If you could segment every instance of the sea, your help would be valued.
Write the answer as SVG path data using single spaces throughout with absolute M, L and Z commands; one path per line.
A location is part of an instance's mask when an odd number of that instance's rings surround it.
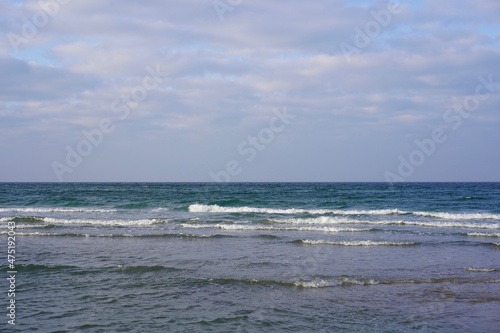
M 500 332 L 500 183 L 102 183 L 0 183 L 0 282 L 0 332 L 339 332 Z

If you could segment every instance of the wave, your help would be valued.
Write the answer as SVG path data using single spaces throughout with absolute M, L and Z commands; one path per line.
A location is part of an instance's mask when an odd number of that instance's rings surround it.
M 474 272 L 491 272 L 500 271 L 500 269 L 492 268 L 488 268 L 470 267 L 465 267 L 464 269 L 465 271 Z
M 133 220 L 122 219 L 74 218 L 58 218 L 50 217 L 28 216 L 12 216 L 8 217 L 4 217 L 0 218 L 0 229 L 5 229 L 9 228 L 8 222 L 15 222 L 15 229 L 28 228 L 34 228 L 47 227 L 59 225 L 93 225 L 100 226 L 98 225 L 111 226 L 146 226 L 164 224 L 175 221 L 175 219 L 161 218 L 149 218 Z M 200 218 L 194 218 L 190 220 L 194 222 L 200 221 Z
M 43 222 L 43 217 L 35 216 L 18 216 L 10 218 L 9 222 L 24 223 L 32 223 Z
M 428 227 L 447 228 L 460 228 L 481 229 L 500 229 L 500 224 L 488 223 L 474 223 L 452 222 L 428 222 L 406 221 L 399 221 L 398 224 L 403 225 L 411 225 Z
M 400 242 L 378 241 L 367 240 L 347 241 L 338 241 L 316 240 L 308 240 L 304 240 L 294 241 L 296 242 L 308 245 L 327 245 L 350 246 L 409 246 L 416 245 L 416 242 Z
M 371 286 L 380 284 L 380 281 L 372 279 L 363 279 L 359 278 L 341 277 L 343 278 L 332 280 L 317 279 L 310 281 L 297 281 L 293 282 L 294 286 L 302 288 L 321 288 L 339 286 L 351 286 L 356 285 L 367 286 Z
M 263 230 L 268 231 L 305 231 L 328 232 L 336 233 L 339 232 L 363 232 L 374 231 L 374 229 L 368 228 L 346 228 L 324 227 L 276 227 L 268 226 L 248 225 L 226 224 L 181 224 L 182 227 L 187 228 L 211 228 L 227 230 L 244 231 L 259 231 Z
M 48 270 L 52 271 L 59 270 L 71 270 L 78 269 L 78 267 L 77 266 L 67 265 L 55 265 L 33 264 L 17 264 L 16 262 L 16 270 L 22 272 L 29 271 L 27 272 L 43 271 Z
M 48 218 L 44 218 L 44 222 L 54 224 L 78 224 L 97 225 L 120 226 L 148 226 L 165 223 L 168 220 L 160 219 L 150 219 L 128 220 L 123 220 L 119 219 L 111 220 L 104 220 L 82 219 L 64 219 Z
M 286 224 L 360 224 L 383 225 L 399 225 L 403 226 L 408 225 L 443 228 L 454 228 L 489 229 L 500 229 L 500 224 L 492 223 L 481 223 L 459 222 L 452 222 L 438 221 L 434 222 L 418 221 L 393 220 L 383 221 L 376 221 L 356 220 L 333 216 L 320 216 L 322 217 L 310 218 L 275 219 L 269 220 L 272 222 Z
M 500 279 L 489 279 L 473 280 L 464 278 L 452 277 L 423 279 L 419 278 L 397 279 L 378 279 L 362 277 L 340 276 L 342 277 L 320 278 L 315 278 L 311 280 L 266 280 L 250 279 L 228 278 L 213 278 L 197 280 L 192 282 L 203 284 L 209 284 L 228 285 L 237 284 L 260 285 L 268 286 L 275 285 L 287 287 L 302 288 L 306 289 L 313 288 L 349 287 L 356 286 L 394 285 L 405 284 L 445 284 L 452 283 L 455 285 L 469 284 L 500 283 Z
M 16 229 L 26 229 L 43 228 L 47 228 L 51 226 L 47 224 L 16 224 L 15 230 Z M 9 228 L 8 225 L 0 225 L 0 229 L 7 229 Z M 4 233 L 8 233 L 6 232 L 0 232 L 0 234 Z
M 330 216 L 319 216 L 321 217 L 309 218 L 297 218 L 277 219 L 273 219 L 267 220 L 272 223 L 285 224 L 386 224 L 381 222 L 375 221 L 366 221 L 344 218 L 346 217 Z
M 113 271 L 121 273 L 142 273 L 164 271 L 166 270 L 171 271 L 176 271 L 181 270 L 173 267 L 169 267 L 158 265 L 153 265 L 149 266 L 145 265 L 139 265 L 133 266 L 125 265 L 121 265 L 102 267 L 95 267 L 89 268 L 85 267 L 81 267 L 70 265 L 59 265 L 37 264 L 16 264 L 16 270 L 19 272 L 30 272 L 32 273 L 50 271 L 58 271 L 62 270 L 80 274 L 94 274 L 100 271 Z
M 472 233 L 467 233 L 468 236 L 479 237 L 500 237 L 500 233 L 482 233 L 474 232 Z
M 413 284 L 447 284 L 451 283 L 455 285 L 480 284 L 495 284 L 500 283 L 500 279 L 488 279 L 476 280 L 454 277 L 437 278 L 423 279 L 419 278 L 397 279 L 379 280 L 366 278 L 344 277 L 334 279 L 316 279 L 309 281 L 300 280 L 293 283 L 296 286 L 306 288 L 319 288 L 335 286 L 352 286 L 356 285 L 363 286 L 386 285 Z
M 489 199 L 488 197 L 476 196 L 464 196 L 462 197 L 457 198 L 454 200 L 460 201 L 477 200 L 485 200 Z
M 123 220 L 117 219 L 109 220 L 87 219 L 64 219 L 56 218 L 45 217 L 41 218 L 37 218 L 36 221 L 52 225 L 95 225 L 118 226 L 149 226 L 159 224 L 163 224 L 169 221 L 165 219 L 151 219 L 129 220 Z M 26 227 L 35 227 L 35 225 L 28 226 Z M 7 221 L 13 220 L 11 217 Z M 16 225 L 16 228 L 20 227 Z
M 356 210 L 322 209 L 310 209 L 290 208 L 286 209 L 251 207 L 246 206 L 234 207 L 226 207 L 217 205 L 191 204 L 188 209 L 190 212 L 197 213 L 251 213 L 274 214 L 284 214 L 282 215 L 297 214 L 326 215 L 326 214 L 343 215 L 413 215 L 425 217 L 430 217 L 448 220 L 500 220 L 500 214 L 482 213 L 459 213 L 437 212 L 418 211 L 414 212 L 395 209 Z
M 9 213 L 9 212 L 18 213 L 108 213 L 117 212 L 117 209 L 111 209 L 89 208 L 64 208 L 50 207 L 44 208 L 40 207 L 36 208 L 32 207 L 26 207 L 24 208 L 19 207 L 15 208 L 0 208 L 0 212 L 4 212 Z
M 150 266 L 144 265 L 133 266 L 123 265 L 118 265 L 115 267 L 110 267 L 112 270 L 123 273 L 136 274 L 146 273 L 150 272 L 171 271 L 180 271 L 180 269 L 172 267 L 168 267 L 160 265 L 154 265 Z
M 100 238 L 178 238 L 182 239 L 184 238 L 189 239 L 200 238 L 198 239 L 217 238 L 227 238 L 238 237 L 236 236 L 227 235 L 219 234 L 197 234 L 175 233 L 142 234 L 115 234 L 117 233 L 104 234 L 74 233 L 68 232 L 64 233 L 48 232 L 17 232 L 15 236 L 19 236 L 60 237 L 84 237 L 89 238 L 93 237 Z M 0 232 L 0 234 L 7 234 L 7 232 Z
M 500 220 L 500 214 L 480 213 L 458 213 L 436 212 L 413 212 L 414 215 L 426 217 L 433 217 L 442 219 L 453 220 L 472 220 L 476 219 L 485 220 L 491 219 L 496 220 Z
M 289 209 L 279 209 L 265 208 L 245 207 L 247 206 L 239 207 L 224 207 L 217 205 L 209 205 L 195 204 L 191 204 L 188 208 L 190 212 L 201 213 L 256 213 L 279 214 L 299 214 L 309 212 L 303 209 L 297 209 L 293 208 Z M 317 211 L 323 211 L 322 209 Z
M 286 209 L 268 208 L 249 207 L 245 206 L 239 207 L 224 207 L 217 205 L 192 204 L 188 207 L 190 212 L 201 213 L 253 213 L 276 214 L 303 214 L 322 215 L 327 214 L 350 215 L 381 215 L 406 214 L 406 213 L 397 209 L 366 210 L 340 210 L 318 209 L 306 209 L 290 208 Z
M 258 235 L 252 236 L 250 237 L 259 238 L 273 240 L 277 239 L 281 239 L 282 237 L 274 235 L 266 234 L 261 234 L 263 235 Z
M 289 281 L 283 280 L 268 280 L 250 279 L 228 278 L 211 278 L 198 280 L 198 283 L 203 284 L 207 283 L 211 284 L 228 285 L 237 284 L 260 285 L 268 286 L 271 285 L 276 285 L 288 287 L 309 288 L 320 288 L 340 286 L 361 285 L 375 285 L 380 283 L 376 280 L 359 278 L 342 277 L 340 278 L 326 279 L 302 280 L 293 280 Z

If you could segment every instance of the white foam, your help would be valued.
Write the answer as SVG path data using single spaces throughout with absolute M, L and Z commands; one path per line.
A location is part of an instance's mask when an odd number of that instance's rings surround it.
M 293 283 L 296 287 L 309 288 L 321 288 L 346 285 L 357 285 L 366 286 L 373 285 L 377 285 L 381 282 L 373 279 L 363 280 L 347 277 L 342 277 L 342 278 L 334 280 L 329 281 L 329 280 L 320 279 L 316 279 L 311 281 L 294 281 Z
M 121 220 L 117 219 L 111 220 L 105 220 L 83 219 L 63 219 L 44 217 L 43 221 L 50 224 L 73 224 L 71 225 L 77 224 L 96 225 L 129 226 L 147 226 L 157 224 L 162 222 L 165 220 L 155 219 L 151 219 L 129 220 Z
M 397 222 L 391 222 L 396 224 L 405 225 L 412 225 L 429 227 L 446 228 L 461 228 L 482 229 L 500 229 L 500 224 L 492 223 L 477 223 L 455 222 L 428 222 L 406 221 L 399 221 Z
M 276 219 L 270 220 L 275 223 L 284 224 L 342 224 L 361 224 L 365 221 L 350 219 L 344 217 L 332 216 L 319 216 L 321 217 L 309 218 L 298 218 Z M 371 223 L 367 221 L 367 224 Z
M 316 240 L 301 240 L 302 243 L 310 245 L 328 245 L 351 246 L 404 246 L 415 245 L 415 242 L 399 242 L 377 241 L 366 240 L 350 241 L 338 241 Z
M 465 271 L 476 272 L 493 272 L 497 270 L 494 268 L 488 268 L 470 267 L 465 267 L 464 269 Z
M 59 224 L 68 225 L 82 224 L 91 225 L 111 225 L 118 226 L 151 225 L 161 223 L 167 220 L 157 219 L 150 219 L 128 220 L 112 219 L 108 220 L 98 219 L 68 219 L 48 217 L 43 217 L 41 218 L 37 218 L 37 223 L 21 222 L 16 222 L 16 229 L 27 228 L 35 228 L 46 227 L 50 224 L 55 225 L 61 225 Z M 0 225 L 0 229 L 8 228 L 8 224 L 3 224 L 5 225 Z M 13 217 L 8 217 L 3 221 L 9 221 L 13 219 Z M 41 223 L 47 223 L 45 224 L 39 224 Z
M 181 224 L 182 227 L 187 228 L 214 228 L 226 230 L 238 230 L 257 231 L 261 230 L 272 231 L 305 231 L 328 232 L 336 233 L 339 232 L 358 232 L 369 231 L 372 229 L 362 228 L 346 228 L 324 227 L 275 227 L 271 226 L 251 225 L 227 224 Z
M 61 235 L 57 233 L 53 233 L 35 232 L 31 232 L 27 233 L 23 232 L 19 232 L 15 234 L 21 236 L 57 236 Z
M 500 237 L 500 233 L 479 233 L 475 232 L 473 233 L 467 233 L 468 236 L 479 237 Z
M 25 229 L 36 228 L 42 228 L 47 227 L 47 225 L 41 224 L 24 224 L 16 223 L 15 229 L 20 229 L 27 228 Z M 7 225 L 0 225 L 0 229 L 6 229 L 10 227 Z
M 143 235 L 121 234 L 99 234 L 77 233 L 58 233 L 36 232 L 19 232 L 15 235 L 22 236 L 64 236 L 83 237 L 87 238 L 92 237 L 111 238 L 116 237 L 140 237 Z
M 407 212 L 399 210 L 400 209 L 379 209 L 377 210 L 332 210 L 331 213 L 342 215 L 392 215 L 407 214 Z
M 427 217 L 435 217 L 443 219 L 456 220 L 467 220 L 480 219 L 482 220 L 487 219 L 491 219 L 500 220 L 500 214 L 480 213 L 458 213 L 436 212 L 415 212 L 412 214 Z
M 500 224 L 494 223 L 481 223 L 441 221 L 432 222 L 428 221 L 413 221 L 397 220 L 373 221 L 349 219 L 336 216 L 321 216 L 314 218 L 301 218 L 279 219 L 272 219 L 271 221 L 276 223 L 291 224 L 360 224 L 383 225 L 409 225 L 442 228 L 455 228 L 488 229 L 500 229 Z
M 217 205 L 213 205 L 193 204 L 189 206 L 189 212 L 204 213 L 253 213 L 276 214 L 307 214 L 322 215 L 326 214 L 349 215 L 382 215 L 401 214 L 405 214 L 405 212 L 395 209 L 367 210 L 340 210 L 318 209 L 300 209 L 296 208 L 282 209 L 251 207 L 244 206 L 240 207 L 224 207 Z
M 116 212 L 116 209 L 109 209 L 87 208 L 41 208 L 27 207 L 25 208 L 0 208 L 0 212 L 30 213 L 68 213 L 83 212 L 87 213 L 91 212 L 100 213 L 105 213 Z
M 295 214 L 306 213 L 307 211 L 303 209 L 297 209 L 293 208 L 289 209 L 276 209 L 266 208 L 244 207 L 222 207 L 218 205 L 211 205 L 193 204 L 189 206 L 189 212 L 206 213 L 257 213 L 280 214 Z M 318 214 L 325 214 L 323 212 Z
M 296 281 L 292 283 L 297 287 L 308 288 L 321 288 L 335 286 L 340 284 L 337 282 L 330 281 L 319 279 L 311 281 Z
M 365 280 L 360 280 L 353 278 L 349 278 L 345 277 L 341 279 L 342 284 L 347 284 L 364 285 L 362 286 L 369 285 L 378 285 L 380 282 L 373 279 Z
M 188 207 L 190 212 L 201 213 L 252 213 L 275 214 L 304 214 L 323 215 L 327 214 L 344 215 L 400 215 L 413 214 L 419 216 L 436 218 L 450 220 L 473 220 L 478 219 L 482 220 L 489 219 L 500 220 L 500 214 L 482 213 L 458 213 L 436 212 L 419 211 L 415 212 L 404 211 L 397 209 L 356 210 L 322 209 L 310 209 L 290 208 L 286 209 L 266 208 L 242 206 L 238 207 L 224 207 L 217 205 L 192 204 Z

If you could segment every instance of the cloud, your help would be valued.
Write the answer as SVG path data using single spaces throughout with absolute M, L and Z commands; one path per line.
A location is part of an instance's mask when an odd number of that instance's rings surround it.
M 312 3 L 301 1 L 241 1 L 220 19 L 211 1 L 191 0 L 181 1 L 70 1 L 55 12 L 28 37 L 22 34 L 28 24 L 36 24 L 34 18 L 44 12 L 37 1 L 3 2 L 0 6 L 0 31 L 5 38 L 0 40 L 0 122 L 0 137 L 9 151 L 28 148 L 15 143 L 34 136 L 39 144 L 51 144 L 46 156 L 60 160 L 66 145 L 75 145 L 82 137 L 82 130 L 95 128 L 103 118 L 111 119 L 118 129 L 98 149 L 107 151 L 109 157 L 96 155 L 94 164 L 119 165 L 125 157 L 115 156 L 125 142 L 135 141 L 143 150 L 140 155 L 152 157 L 156 150 L 147 148 L 150 142 L 179 151 L 185 146 L 194 156 L 179 155 L 179 164 L 198 163 L 201 167 L 189 166 L 195 175 L 208 174 L 207 166 L 224 165 L 234 152 L 239 142 L 267 124 L 275 106 L 285 106 L 297 116 L 296 124 L 281 135 L 286 145 L 279 148 L 286 163 L 298 167 L 286 173 L 294 180 L 307 180 L 302 173 L 310 164 L 287 151 L 317 147 L 319 156 L 330 144 L 338 150 L 337 140 L 349 142 L 351 151 L 381 151 L 380 160 L 374 165 L 388 165 L 406 148 L 398 144 L 377 147 L 383 134 L 395 141 L 427 135 L 428 130 L 442 125 L 443 113 L 457 101 L 473 94 L 480 75 L 491 75 L 500 82 L 498 22 L 500 7 L 495 0 L 473 3 L 465 1 L 401 1 L 401 13 L 390 15 L 390 22 L 369 39 L 368 43 L 347 59 L 340 45 L 344 42 L 355 47 L 358 31 L 365 32 L 369 22 L 376 22 L 375 13 L 386 12 L 390 2 L 325 0 Z M 498 116 L 496 112 L 500 103 L 496 96 L 482 103 L 477 115 L 467 120 L 484 144 L 498 143 Z M 112 106 L 142 85 L 147 69 L 159 65 L 166 76 L 122 121 Z M 318 177 L 325 180 L 356 180 L 357 175 L 383 175 L 384 170 L 371 170 L 368 162 L 361 164 L 347 161 L 335 177 L 324 169 Z M 151 180 L 177 180 L 171 158 L 153 156 L 174 172 L 166 178 L 158 170 Z M 4 164 L 0 169 L 7 179 L 23 179 L 13 164 Z M 71 175 L 72 179 L 91 179 L 93 171 L 82 168 Z M 9 42 L 9 33 L 25 38 L 16 50 Z M 261 160 L 264 169 L 278 162 L 271 153 Z M 332 157 L 325 155 L 319 161 L 334 166 Z M 243 179 L 258 180 L 257 172 L 249 172 Z M 483 174 L 495 178 L 493 167 Z M 98 178 L 105 181 L 110 172 L 104 172 Z M 481 150 L 470 153 L 488 154 Z

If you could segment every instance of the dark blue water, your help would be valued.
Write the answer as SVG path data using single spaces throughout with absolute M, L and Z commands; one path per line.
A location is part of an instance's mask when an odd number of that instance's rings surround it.
M 0 229 L 3 258 L 0 264 L 3 314 L 0 331 L 39 332 L 409 332 L 500 332 L 500 183 L 425 183 L 388 185 L 373 183 L 326 184 L 322 183 L 220 184 L 191 184 L 0 184 Z M 9 226 L 16 225 L 16 326 L 8 324 L 7 239 Z

